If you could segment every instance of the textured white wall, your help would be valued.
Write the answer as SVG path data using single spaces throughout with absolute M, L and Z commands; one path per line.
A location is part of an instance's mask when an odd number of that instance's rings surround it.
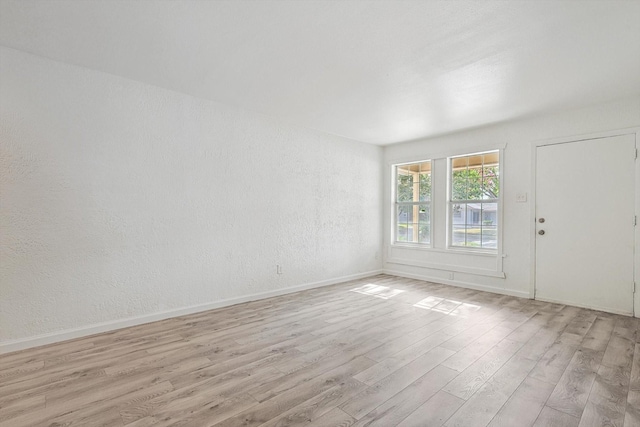
M 535 219 L 531 217 L 532 146 L 535 141 L 621 129 L 640 126 L 640 96 L 630 98 L 577 110 L 558 112 L 547 115 L 414 142 L 387 146 L 385 150 L 385 221 L 384 240 L 385 270 L 417 277 L 428 278 L 446 283 L 471 284 L 478 287 L 528 297 L 532 285 L 531 268 L 531 222 Z M 443 270 L 389 262 L 391 226 L 390 169 L 388 165 L 399 159 L 406 161 L 427 159 L 434 155 L 477 151 L 478 147 L 487 148 L 506 144 L 502 161 L 504 210 L 503 230 L 504 234 L 503 251 L 505 255 L 503 267 L 506 278 L 491 277 L 455 272 L 453 281 L 449 281 L 449 271 L 471 263 L 467 256 L 455 254 L 444 254 L 440 252 L 413 251 L 412 257 L 427 262 L 441 263 Z M 527 203 L 516 203 L 517 193 L 528 193 Z M 640 299 L 636 293 L 636 313 L 640 312 Z M 640 200 L 640 184 L 636 189 L 636 199 Z M 479 257 L 478 263 L 491 262 L 484 257 Z
M 99 72 L 61 63 L 0 47 L 0 225 L 0 341 L 6 341 L 253 294 L 380 269 L 382 148 L 284 124 L 262 116 Z M 283 275 L 276 275 L 276 264 L 282 265 Z

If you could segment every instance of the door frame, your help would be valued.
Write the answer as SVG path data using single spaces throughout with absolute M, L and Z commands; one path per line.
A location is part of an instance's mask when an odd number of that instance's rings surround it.
M 568 143 L 626 135 L 634 135 L 637 150 L 640 149 L 640 127 L 627 128 L 573 136 L 562 137 L 533 141 L 531 144 L 531 167 L 530 226 L 530 281 L 529 298 L 535 299 L 536 281 L 536 195 L 537 149 L 544 146 Z M 640 224 L 635 226 L 634 239 L 634 276 L 635 288 L 633 309 L 634 317 L 640 317 Z M 634 205 L 636 218 L 640 223 L 640 161 L 636 160 L 635 165 L 635 184 L 634 195 L 635 201 Z

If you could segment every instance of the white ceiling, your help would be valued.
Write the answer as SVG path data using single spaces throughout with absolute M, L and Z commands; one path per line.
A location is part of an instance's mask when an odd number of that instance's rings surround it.
M 2 45 L 274 116 L 289 122 L 370 143 L 385 144 L 410 140 L 544 112 L 593 104 L 640 93 L 640 1 L 194 1 L 146 1 L 0 0 L 0 41 Z

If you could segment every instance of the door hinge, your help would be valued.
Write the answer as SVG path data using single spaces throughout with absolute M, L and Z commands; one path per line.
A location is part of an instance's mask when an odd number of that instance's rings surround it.
M 634 218 L 634 226 L 637 226 L 637 215 L 635 215 Z
M 636 291 L 636 282 L 633 282 L 633 292 L 635 295 Z

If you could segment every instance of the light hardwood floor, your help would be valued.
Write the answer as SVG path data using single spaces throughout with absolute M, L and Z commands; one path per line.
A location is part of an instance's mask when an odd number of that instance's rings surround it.
M 380 276 L 191 315 L 0 356 L 0 426 L 256 426 L 457 426 L 640 426 L 640 319 L 390 276 Z

